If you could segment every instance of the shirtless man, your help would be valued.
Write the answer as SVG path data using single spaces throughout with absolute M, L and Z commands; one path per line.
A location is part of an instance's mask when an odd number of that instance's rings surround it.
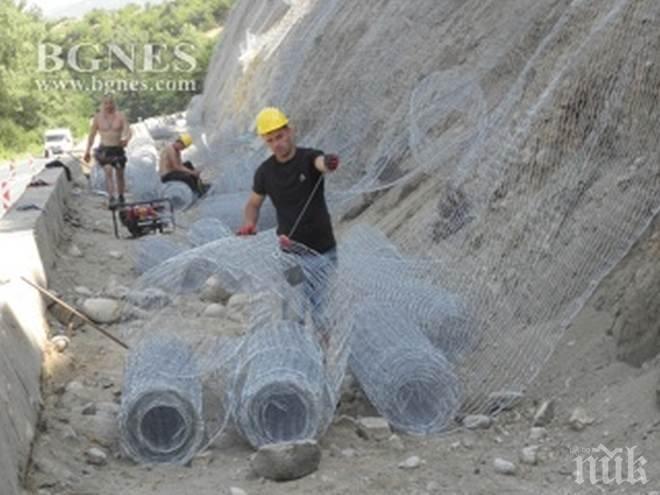
M 201 196 L 207 192 L 210 186 L 202 183 L 200 176 L 200 171 L 195 169 L 190 161 L 182 162 L 181 155 L 182 150 L 186 148 L 192 144 L 192 136 L 187 133 L 183 133 L 171 144 L 165 147 L 160 154 L 159 165 L 159 174 L 163 183 L 173 181 L 180 181 L 186 183 L 192 191 Z
M 112 209 L 125 202 L 124 196 L 125 186 L 124 170 L 126 165 L 126 160 L 125 148 L 132 135 L 130 127 L 124 114 L 117 109 L 112 94 L 105 94 L 102 99 L 101 109 L 93 118 L 87 144 L 84 160 L 88 162 L 91 158 L 90 153 L 97 131 L 100 135 L 101 144 L 95 151 L 94 155 L 97 162 L 104 170 L 106 182 L 106 187 L 109 198 L 109 208 Z M 115 180 L 113 168 L 116 176 L 118 199 L 115 199 Z

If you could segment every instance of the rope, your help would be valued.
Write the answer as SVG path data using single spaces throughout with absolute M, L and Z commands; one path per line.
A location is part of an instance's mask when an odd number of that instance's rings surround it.
M 287 236 L 290 239 L 295 232 L 300 222 L 311 202 L 320 184 L 323 179 L 323 173 L 317 180 L 315 185 L 306 202 L 296 220 L 291 230 Z

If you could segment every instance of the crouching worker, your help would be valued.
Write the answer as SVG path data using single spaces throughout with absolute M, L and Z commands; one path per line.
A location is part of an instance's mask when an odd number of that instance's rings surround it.
M 185 133 L 179 136 L 173 143 L 165 147 L 160 155 L 159 164 L 159 174 L 163 183 L 174 181 L 180 181 L 186 183 L 192 191 L 202 197 L 211 186 L 203 183 L 200 177 L 200 171 L 195 169 L 190 161 L 182 162 L 181 155 L 182 150 L 193 144 L 191 134 Z

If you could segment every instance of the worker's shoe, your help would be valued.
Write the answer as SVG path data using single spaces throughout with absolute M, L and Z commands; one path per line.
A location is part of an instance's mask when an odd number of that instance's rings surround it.
M 123 194 L 120 194 L 118 197 L 118 205 L 121 206 L 125 205 L 126 202 L 124 197 Z
M 118 201 L 117 200 L 114 196 L 110 196 L 108 204 L 108 208 L 111 210 L 115 209 L 118 205 Z

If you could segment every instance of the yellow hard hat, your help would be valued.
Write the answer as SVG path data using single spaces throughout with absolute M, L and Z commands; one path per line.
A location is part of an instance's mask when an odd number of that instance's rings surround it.
M 183 134 L 179 135 L 178 140 L 179 141 L 184 145 L 184 148 L 186 148 L 192 144 L 193 140 L 192 136 L 188 133 L 181 133 Z
M 272 107 L 266 107 L 258 115 L 256 120 L 257 128 L 257 133 L 260 135 L 264 135 L 284 127 L 289 123 L 288 119 L 284 113 L 280 109 Z

